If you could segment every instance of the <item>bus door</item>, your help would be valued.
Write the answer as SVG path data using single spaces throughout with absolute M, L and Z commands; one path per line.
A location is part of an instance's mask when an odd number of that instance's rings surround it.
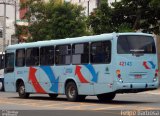
M 5 91 L 14 91 L 12 92 L 16 91 L 15 84 L 15 80 L 14 65 L 14 52 L 7 52 L 5 55 L 5 65 L 4 74 L 5 72 L 4 77 L 4 83 Z
M 153 77 L 154 79 L 157 68 L 157 60 L 156 49 L 154 39 L 152 36 L 136 35 L 121 35 L 118 37 L 117 46 L 117 52 L 118 56 L 116 57 L 117 65 L 117 73 L 120 73 L 121 77 L 123 82 L 130 83 L 146 83 L 153 82 Z

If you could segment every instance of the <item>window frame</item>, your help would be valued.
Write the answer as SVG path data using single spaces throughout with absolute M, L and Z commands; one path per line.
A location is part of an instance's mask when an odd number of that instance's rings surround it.
M 15 68 L 15 53 L 14 52 L 7 53 L 5 54 L 5 68 L 4 68 L 4 73 L 11 73 L 14 72 L 14 68 Z M 13 59 L 12 60 L 13 60 L 13 66 L 11 67 L 11 69 L 8 70 L 6 63 L 7 63 L 8 60 L 6 59 L 8 54 L 10 55 L 13 55 Z M 12 70 L 11 70 L 12 69 Z
M 112 44 L 111 40 L 104 40 L 102 41 L 95 41 L 90 43 L 90 63 L 93 64 L 110 64 L 112 61 Z M 92 58 L 92 44 L 100 42 L 102 43 L 103 42 L 109 42 L 110 46 L 109 56 L 109 60 L 108 60 L 104 62 L 93 62 L 91 58 Z M 108 61 L 108 62 L 107 63 L 107 61 Z
M 156 50 L 156 43 L 154 39 L 152 36 L 146 36 L 146 35 L 120 35 L 120 36 L 118 36 L 118 38 L 117 38 L 117 47 L 116 48 L 117 48 L 117 54 L 119 54 L 119 55 L 124 55 L 127 54 L 127 55 L 134 54 L 136 55 L 138 54 L 138 55 L 144 55 L 144 54 L 156 54 L 157 53 L 157 50 Z M 119 37 L 125 37 L 125 38 L 128 41 L 128 37 L 132 37 L 135 36 L 135 37 L 141 36 L 142 37 L 143 36 L 143 37 L 147 37 L 151 39 L 151 37 L 154 43 L 151 43 L 155 45 L 151 47 L 154 47 L 154 51 L 152 53 L 144 53 L 143 52 L 141 53 L 141 52 L 137 52 L 137 53 L 136 52 L 133 52 L 133 53 L 130 51 L 128 53 L 125 51 L 125 53 L 122 53 L 122 51 L 119 51 L 119 46 L 120 44 L 119 45 L 120 41 L 122 38 Z M 123 38 L 124 39 L 124 38 Z M 130 46 L 129 47 L 130 47 Z
M 25 63 L 27 67 L 34 66 L 39 66 L 40 64 L 40 51 L 39 47 L 32 47 L 30 48 L 26 48 L 25 57 Z M 37 65 L 33 65 L 32 63 L 32 65 L 28 65 L 27 62 L 28 58 L 27 60 L 27 50 L 30 49 L 36 49 L 37 48 L 38 50 L 38 61 Z M 33 56 L 32 55 L 32 57 L 33 57 Z
M 59 44 L 61 45 L 56 45 L 55 48 L 55 65 L 68 65 L 72 64 L 72 45 L 70 44 Z M 62 46 L 68 46 L 66 45 L 70 46 L 70 54 L 61 55 L 57 54 L 57 47 Z M 62 57 L 68 56 L 66 55 L 70 56 L 70 63 L 65 64 L 67 63 L 63 64 L 65 63 L 57 63 L 57 55 L 59 57 L 60 56 L 64 56 Z
M 90 62 L 90 43 L 88 42 L 84 42 L 80 43 L 76 43 L 72 44 L 72 59 L 71 57 L 72 60 L 72 61 L 71 61 L 73 65 L 85 64 L 89 64 Z M 88 55 L 87 53 L 88 57 L 88 62 L 87 63 L 83 63 L 82 62 L 82 58 L 80 62 L 82 63 L 79 63 L 73 63 L 73 59 L 73 55 L 83 55 L 80 53 L 73 53 L 73 49 L 74 51 L 75 49 L 75 45 L 76 45 L 80 44 L 78 45 L 83 44 L 85 46 L 85 44 L 88 44 Z M 84 56 L 86 53 L 83 53 Z M 84 49 L 85 52 L 85 47 Z M 74 46 L 74 49 L 73 48 Z
M 38 56 L 40 56 L 39 60 L 40 58 L 39 63 L 39 65 L 44 66 L 51 66 L 55 64 L 55 46 L 53 45 L 49 46 L 41 46 L 39 50 L 41 51 L 39 51 L 40 55 Z M 51 63 L 46 65 L 42 64 L 41 59 L 42 59 L 41 55 L 42 56 L 41 52 L 42 50 L 40 49 L 45 48 L 50 48 L 48 47 L 53 47 L 53 52 L 54 50 L 53 57 L 53 64 L 51 64 Z
M 25 48 L 21 48 L 23 49 L 16 49 L 16 53 L 15 64 L 16 67 L 24 67 L 26 64 L 26 59 L 25 55 L 26 57 L 26 52 Z M 23 66 L 18 66 L 17 63 L 17 51 L 20 50 L 24 50 L 23 62 Z

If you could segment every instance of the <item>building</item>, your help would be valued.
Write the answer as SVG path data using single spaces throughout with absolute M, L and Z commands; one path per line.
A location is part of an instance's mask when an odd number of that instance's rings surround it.
M 84 12 L 86 16 L 89 16 L 92 11 L 96 8 L 97 8 L 100 2 L 100 0 L 65 0 L 65 2 L 70 2 L 74 4 L 82 5 L 85 9 Z
M 92 11 L 93 13 L 93 10 L 99 6 L 101 1 L 102 0 L 65 0 L 65 2 L 70 2 L 74 4 L 82 5 L 85 9 L 85 11 L 84 11 L 86 16 L 89 16 Z M 121 0 L 108 0 L 109 5 L 113 2 L 117 2 Z
M 12 43 L 11 42 L 13 35 L 15 35 L 15 24 L 16 20 L 14 19 L 17 19 L 19 16 L 18 8 L 19 4 L 18 6 L 18 1 L 16 0 L 17 1 L 13 0 L 6 0 L 6 2 L 3 1 L 5 0 L 0 0 L 0 29 L 2 32 L 2 34 L 3 36 L 0 36 L 0 52 L 3 52 L 4 51 L 4 47 Z M 5 42 L 4 41 L 4 32 L 3 34 L 4 30 L 4 17 L 5 18 L 6 18 L 6 23 L 5 28 L 6 26 L 5 30 L 6 30 L 5 38 Z M 6 6 L 6 13 L 5 11 L 4 8 L 5 10 L 5 4 Z M 6 14 L 6 16 L 7 17 L 5 17 L 5 12 Z M 4 46 L 4 42 L 5 44 Z

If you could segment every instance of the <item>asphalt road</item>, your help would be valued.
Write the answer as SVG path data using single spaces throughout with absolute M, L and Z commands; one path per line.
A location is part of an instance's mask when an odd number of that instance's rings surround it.
M 112 102 L 106 103 L 100 103 L 96 97 L 94 96 L 88 96 L 85 101 L 81 102 L 71 102 L 67 101 L 66 97 L 61 95 L 56 98 L 58 99 L 53 100 L 48 97 L 48 95 L 37 94 L 31 95 L 29 99 L 21 99 L 19 98 L 17 93 L 10 93 L 0 92 L 0 107 L 1 111 L 0 116 L 7 116 L 4 114 L 8 113 L 11 113 L 11 115 L 15 114 L 14 116 L 54 116 L 58 115 L 58 116 L 62 115 L 69 116 L 75 116 L 80 116 L 87 115 L 98 116 L 103 115 L 116 116 L 120 115 L 129 116 L 125 114 L 129 113 L 127 112 L 131 113 L 130 116 L 136 114 L 140 113 L 139 111 L 149 111 L 146 113 L 152 113 L 151 115 L 153 116 L 153 110 L 157 110 L 157 112 L 154 112 L 154 115 L 160 115 L 160 89 L 159 89 L 155 91 L 150 91 L 141 93 L 123 94 L 118 94 Z M 143 113 L 140 114 L 144 114 L 144 112 Z

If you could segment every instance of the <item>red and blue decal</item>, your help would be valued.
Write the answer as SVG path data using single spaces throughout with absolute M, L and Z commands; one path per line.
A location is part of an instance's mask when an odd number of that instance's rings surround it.
M 98 79 L 98 71 L 97 74 L 94 68 L 91 64 L 88 64 L 84 66 L 86 66 L 86 67 L 90 72 L 92 76 L 92 80 L 90 81 L 97 83 Z
M 50 88 L 50 91 L 52 91 L 56 93 L 58 93 L 58 88 L 59 76 L 57 79 L 55 76 L 51 68 L 52 67 L 46 66 L 41 66 L 40 68 L 44 71 L 48 78 L 49 78 L 50 82 L 52 85 Z M 37 79 L 35 73 L 36 75 L 37 69 L 36 68 L 30 67 L 29 72 L 29 80 L 32 84 L 36 92 L 41 93 L 46 93 L 46 92 L 43 88 L 39 83 Z
M 46 91 L 42 88 L 37 79 L 35 74 L 37 70 L 36 68 L 30 67 L 29 70 L 29 80 L 32 84 L 36 92 L 41 93 L 46 93 Z
M 48 77 L 52 85 L 50 89 L 50 91 L 52 91 L 56 93 L 58 93 L 58 88 L 59 76 L 57 79 L 55 76 L 51 68 L 52 67 L 46 66 L 41 66 L 40 68 L 43 70 Z
M 145 68 L 146 69 L 155 69 L 156 67 L 156 65 L 152 62 L 154 61 L 145 61 L 144 60 L 143 65 Z
M 81 70 L 82 67 L 78 65 L 77 64 L 75 71 L 75 76 L 76 74 L 78 78 L 81 83 L 89 83 L 89 81 L 82 75 Z M 94 68 L 91 64 L 86 64 L 88 65 L 84 65 L 89 71 L 90 72 L 92 76 L 92 80 L 90 81 L 97 83 L 98 79 L 98 72 L 97 74 Z
M 75 75 L 77 75 L 79 79 L 80 82 L 83 83 L 89 83 L 89 81 L 87 81 L 83 75 L 82 76 L 81 69 L 82 67 L 77 65 L 75 71 Z

